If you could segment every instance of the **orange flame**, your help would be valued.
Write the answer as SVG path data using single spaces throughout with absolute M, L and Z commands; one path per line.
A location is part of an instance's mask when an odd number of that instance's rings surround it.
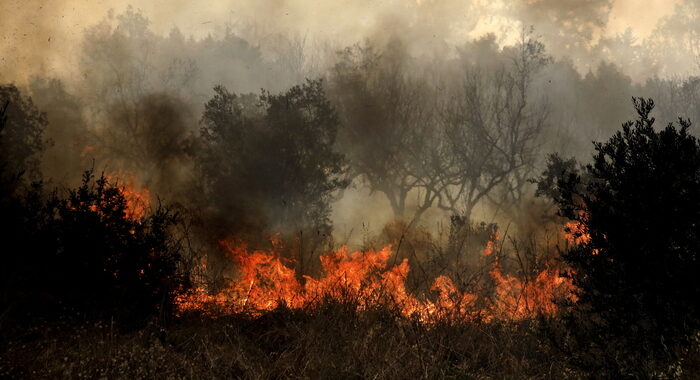
M 493 254 L 495 247 L 496 242 L 499 240 L 499 234 L 496 232 L 494 236 L 488 241 L 483 251 L 483 255 L 486 256 Z
M 585 231 L 585 227 L 580 222 L 570 221 L 565 224 L 564 236 L 570 245 L 586 244 L 590 242 L 591 238 L 589 234 Z
M 497 282 L 495 301 L 499 304 L 492 311 L 500 314 L 495 316 L 501 319 L 522 320 L 538 314 L 554 315 L 557 311 L 556 299 L 567 299 L 575 302 L 577 298 L 574 293 L 575 288 L 571 279 L 561 275 L 559 271 L 549 266 L 537 275 L 533 280 L 523 281 L 515 277 L 502 273 L 497 261 L 490 275 Z
M 575 221 L 570 221 L 565 224 L 563 232 L 565 238 L 569 244 L 573 246 L 576 245 L 589 244 L 591 241 L 591 237 L 587 230 L 587 228 L 585 224 L 588 220 L 588 216 L 585 212 L 581 211 L 579 214 L 583 222 Z M 593 249 L 592 251 L 593 255 L 598 255 L 600 251 L 599 249 Z
M 146 215 L 150 206 L 150 201 L 151 199 L 150 192 L 147 188 L 137 185 L 137 181 L 133 175 L 120 173 L 121 174 L 105 174 L 105 177 L 111 185 L 112 184 L 118 188 L 126 200 L 126 217 L 132 220 L 136 220 L 140 219 Z
M 205 284 L 196 287 L 194 291 L 176 296 L 176 304 L 180 312 L 197 310 L 215 314 L 229 314 L 242 313 L 258 315 L 283 305 L 293 309 L 304 309 L 317 307 L 323 300 L 352 301 L 361 311 L 376 307 L 385 307 L 407 317 L 411 317 L 427 323 L 438 320 L 465 321 L 481 318 L 488 320 L 495 319 L 522 320 L 542 313 L 551 315 L 557 312 L 555 298 L 572 298 L 574 287 L 569 279 L 561 275 L 558 270 L 548 267 L 531 281 L 524 281 L 512 276 L 502 273 L 497 260 L 490 274 L 495 284 L 494 295 L 477 306 L 478 295 L 462 292 L 450 277 L 442 275 L 434 280 L 430 289 L 437 294 L 432 297 L 416 297 L 406 288 L 406 281 L 410 268 L 407 258 L 397 265 L 389 267 L 388 262 L 392 252 L 390 245 L 379 251 L 358 251 L 350 253 L 344 248 L 320 257 L 323 274 L 317 279 L 305 275 L 303 285 L 294 270 L 285 265 L 293 260 L 280 258 L 277 249 L 249 251 L 245 246 L 234 246 L 228 243 L 222 243 L 227 249 L 238 268 L 239 276 L 222 291 L 211 294 Z M 487 248 L 493 250 L 493 241 Z

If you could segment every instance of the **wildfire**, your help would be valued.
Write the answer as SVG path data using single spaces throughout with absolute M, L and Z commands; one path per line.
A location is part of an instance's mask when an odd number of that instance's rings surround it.
M 483 255 L 486 256 L 493 254 L 495 247 L 496 242 L 499 240 L 499 236 L 497 232 L 487 243 L 483 251 Z
M 566 239 L 569 243 L 571 245 L 586 244 L 590 242 L 591 238 L 589 234 L 585 231 L 585 227 L 580 222 L 570 221 L 565 224 L 564 235 Z
M 395 266 L 387 265 L 392 254 L 391 245 L 379 250 L 349 252 L 346 247 L 321 257 L 322 275 L 317 278 L 306 276 L 299 277 L 290 266 L 292 260 L 280 258 L 278 247 L 267 250 L 249 250 L 244 246 L 237 246 L 223 242 L 224 246 L 240 272 L 236 279 L 229 282 L 221 292 L 212 293 L 203 282 L 192 292 L 178 295 L 175 301 L 180 312 L 198 310 L 215 314 L 229 314 L 242 313 L 258 315 L 283 305 L 293 309 L 313 309 L 325 300 L 350 301 L 361 310 L 382 307 L 397 311 L 402 315 L 428 323 L 436 320 L 467 321 L 479 318 L 488 320 L 499 319 L 518 320 L 532 317 L 539 313 L 554 314 L 558 310 L 554 299 L 563 298 L 573 299 L 573 287 L 571 280 L 561 275 L 558 270 L 549 267 L 527 282 L 502 272 L 497 259 L 494 263 L 490 275 L 494 285 L 493 294 L 488 297 L 461 291 L 450 277 L 443 275 L 435 278 L 430 289 L 432 293 L 420 297 L 407 290 L 406 282 L 410 269 L 407 258 Z M 492 240 L 483 252 L 492 252 L 495 244 Z
M 573 246 L 574 245 L 589 244 L 591 241 L 591 237 L 586 228 L 585 222 L 574 221 L 570 221 L 565 224 L 564 229 L 564 236 L 568 243 Z M 581 220 L 586 221 L 588 217 L 582 210 L 579 215 L 581 215 Z M 600 251 L 597 248 L 592 250 L 593 255 L 598 255 Z
M 147 188 L 137 185 L 137 181 L 133 175 L 120 173 L 121 174 L 105 174 L 105 178 L 112 184 L 119 188 L 127 203 L 126 217 L 132 220 L 137 220 L 145 216 L 150 206 L 150 201 L 151 199 L 150 192 Z

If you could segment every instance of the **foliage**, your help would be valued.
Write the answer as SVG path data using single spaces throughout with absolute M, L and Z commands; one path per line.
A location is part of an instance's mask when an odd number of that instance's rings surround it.
M 531 87 L 537 75 L 552 60 L 546 53 L 544 45 L 532 35 L 533 30 L 523 30 L 519 43 L 509 54 L 512 58 L 510 63 L 482 67 L 473 64 L 467 67 L 467 74 L 448 103 L 443 118 L 448 149 L 449 166 L 441 182 L 448 184 L 439 190 L 438 207 L 470 219 L 475 207 L 488 198 L 501 208 L 517 207 L 524 197 L 527 189 L 527 179 L 534 167 L 539 136 L 546 125 L 549 115 L 547 102 L 534 99 Z
M 57 190 L 47 196 L 42 195 L 42 184 L 36 184 L 2 204 L 3 211 L 2 241 L 10 248 L 3 251 L 2 302 L 12 319 L 21 316 L 54 318 L 76 312 L 96 317 L 112 316 L 125 323 L 136 323 L 159 312 L 167 315 L 174 291 L 187 286 L 188 281 L 181 265 L 182 247 L 170 230 L 179 219 L 178 214 L 160 206 L 149 215 L 138 219 L 127 217 L 127 203 L 121 188 L 103 177 L 95 179 L 91 170 L 84 174 L 82 185 L 62 196 Z
M 408 211 L 413 211 L 412 220 L 417 221 L 428 209 L 437 208 L 469 219 L 476 206 L 489 199 L 501 206 L 509 206 L 521 200 L 526 190 L 526 178 L 534 166 L 538 136 L 546 126 L 549 114 L 545 102 L 535 98 L 532 88 L 537 75 L 551 61 L 543 44 L 534 37 L 531 30 L 523 30 L 519 44 L 501 52 L 490 36 L 460 50 L 459 71 L 439 70 L 435 77 L 427 76 L 412 61 L 406 47 L 397 40 L 393 40 L 379 53 L 373 45 L 343 49 L 331 73 L 333 94 L 344 122 L 340 143 L 341 148 L 349 157 L 350 175 L 365 180 L 371 191 L 381 192 L 389 202 L 395 217 L 405 218 Z
M 398 40 L 392 40 L 381 52 L 372 45 L 348 47 L 339 53 L 339 61 L 331 70 L 331 91 L 334 101 L 338 106 L 343 123 L 339 141 L 340 148 L 349 158 L 349 178 L 360 177 L 374 191 L 382 193 L 389 203 L 396 218 L 406 217 L 408 193 L 412 190 L 423 186 L 444 169 L 444 162 L 439 161 L 438 132 L 434 122 L 433 92 L 425 82 L 411 73 L 410 62 L 405 46 Z M 419 207 L 416 216 L 430 207 L 435 197 L 431 191 Z M 426 209 L 419 210 L 424 204 Z
M 203 180 L 204 193 L 210 206 L 224 223 L 220 227 L 236 231 L 281 232 L 297 231 L 309 228 L 328 233 L 330 205 L 333 193 L 346 185 L 341 176 L 344 171 L 344 157 L 333 150 L 339 123 L 335 110 L 326 98 L 321 81 L 309 81 L 302 85 L 293 87 L 284 94 L 274 95 L 264 91 L 259 97 L 251 95 L 239 96 L 220 86 L 215 88 L 216 94 L 206 105 L 202 120 L 201 136 L 202 146 L 196 158 Z
M 643 351 L 645 347 L 672 354 L 673 347 L 690 336 L 700 325 L 699 311 L 697 301 L 700 297 L 700 285 L 698 281 L 700 240 L 700 142 L 689 133 L 689 120 L 679 119 L 679 128 L 671 124 L 657 132 L 654 128 L 654 118 L 650 116 L 654 104 L 652 100 L 633 99 L 639 117 L 636 121 L 623 124 L 622 129 L 604 143 L 595 143 L 594 161 L 579 172 L 573 162 L 554 158 L 550 159 L 548 170 L 540 181 L 540 191 L 549 194 L 558 204 L 561 214 L 582 226 L 582 233 L 590 235 L 590 240 L 571 248 L 563 257 L 573 267 L 575 284 L 581 288 L 579 308 L 590 316 L 586 318 L 600 333 L 627 338 Z

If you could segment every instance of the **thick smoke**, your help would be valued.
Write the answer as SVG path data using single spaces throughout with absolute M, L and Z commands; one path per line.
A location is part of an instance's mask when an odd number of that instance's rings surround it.
M 414 220 L 430 229 L 444 221 L 446 215 L 459 214 L 471 220 L 530 225 L 543 205 L 532 199 L 530 180 L 542 167 L 545 154 L 554 151 L 586 159 L 591 141 L 604 139 L 631 117 L 631 96 L 651 96 L 657 99 L 659 119 L 666 122 L 678 116 L 700 117 L 696 104 L 700 25 L 696 22 L 700 10 L 692 0 L 678 1 L 664 7 L 650 0 L 658 18 L 623 16 L 632 1 L 615 0 L 457 1 L 355 1 L 340 5 L 334 1 L 262 1 L 233 4 L 222 1 L 199 5 L 184 1 L 153 1 L 126 7 L 115 1 L 8 1 L 0 4 L 3 38 L 0 42 L 0 82 L 17 86 L 46 118 L 40 167 L 45 181 L 58 185 L 74 185 L 87 168 L 130 176 L 164 199 L 195 209 L 220 231 L 246 225 L 287 231 L 278 218 L 288 207 L 283 187 L 270 192 L 271 202 L 260 208 L 249 205 L 266 203 L 241 188 L 233 195 L 222 189 L 207 192 L 208 179 L 201 177 L 201 156 L 207 148 L 202 134 L 204 106 L 215 96 L 216 85 L 259 108 L 269 96 L 295 96 L 287 91 L 309 79 L 322 79 L 324 95 L 338 114 L 337 139 L 330 139 L 333 150 L 345 158 L 334 180 L 350 185 L 326 200 L 333 206 L 328 215 L 338 241 L 358 243 L 367 230 L 377 231 L 393 219 Z M 244 150 L 249 162 L 263 162 L 275 146 L 254 140 L 260 149 L 235 147 L 221 156 L 235 164 Z M 263 110 L 261 114 L 241 124 L 276 136 L 277 122 Z M 227 205 L 245 199 L 245 217 Z M 284 175 L 265 171 L 264 176 Z

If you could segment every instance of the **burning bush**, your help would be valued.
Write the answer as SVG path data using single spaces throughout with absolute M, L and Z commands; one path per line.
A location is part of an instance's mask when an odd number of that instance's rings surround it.
M 84 174 L 82 185 L 63 194 L 57 190 L 46 196 L 42 194 L 42 187 L 39 183 L 15 201 L 15 219 L 3 222 L 15 224 L 3 232 L 3 241 L 16 249 L 3 251 L 3 301 L 15 317 L 27 312 L 35 316 L 59 316 L 77 312 L 94 316 L 113 316 L 127 323 L 136 322 L 157 312 L 167 312 L 174 291 L 187 285 L 187 277 L 180 264 L 182 248 L 170 230 L 178 221 L 179 215 L 168 208 L 159 206 L 147 215 L 134 200 L 144 200 L 128 189 L 108 180 L 104 175 L 96 179 L 91 170 Z
M 466 292 L 447 275 L 441 275 L 433 279 L 429 294 L 419 294 L 405 284 L 410 270 L 408 258 L 391 264 L 392 248 L 388 246 L 382 249 L 350 252 L 345 247 L 320 257 L 322 273 L 318 278 L 303 276 L 302 282 L 289 264 L 291 260 L 282 258 L 280 253 L 283 247 L 275 247 L 269 250 L 250 250 L 246 247 L 223 242 L 238 269 L 238 275 L 220 292 L 212 292 L 202 277 L 193 292 L 180 294 L 176 301 L 181 312 L 196 310 L 215 315 L 238 314 L 259 315 L 281 307 L 306 310 L 313 310 L 328 302 L 339 302 L 353 307 L 355 311 L 381 310 L 394 312 L 398 316 L 413 318 L 424 323 L 443 321 L 458 323 L 485 320 L 524 320 L 541 314 L 555 315 L 557 311 L 556 299 L 572 299 L 572 285 L 555 267 L 547 267 L 534 278 L 524 280 L 503 272 L 497 257 L 491 265 L 490 278 L 496 287 L 487 299 L 477 302 L 483 294 Z M 493 255 L 493 240 L 484 251 L 484 255 Z M 205 263 L 202 263 L 202 273 L 206 272 Z

